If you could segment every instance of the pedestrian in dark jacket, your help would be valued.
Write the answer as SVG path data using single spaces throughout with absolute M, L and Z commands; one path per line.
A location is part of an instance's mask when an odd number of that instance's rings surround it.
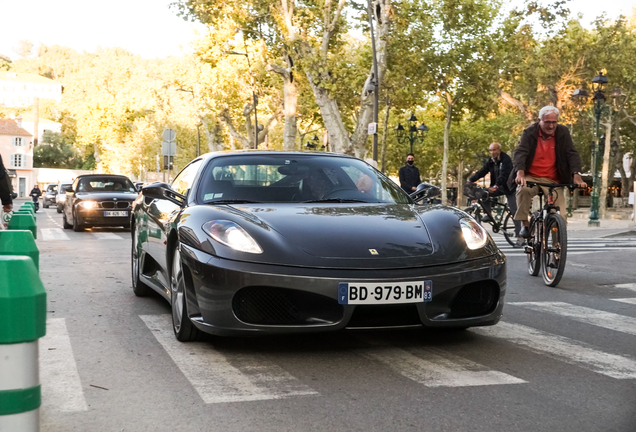
M 508 186 L 508 179 L 513 167 L 512 159 L 505 153 L 501 151 L 501 144 L 494 142 L 489 147 L 490 158 L 484 163 L 483 167 L 469 178 L 469 182 L 474 183 L 488 174 L 490 174 L 490 187 L 487 189 L 490 197 L 495 197 L 505 195 L 512 214 L 516 213 L 517 209 L 515 193 Z M 486 213 L 486 217 L 482 220 L 486 222 L 492 221 L 491 206 L 489 200 L 483 200 L 482 204 Z M 521 225 L 519 221 L 515 221 L 515 236 L 518 236 L 519 230 Z
M 2 157 L 0 155 L 0 198 L 3 208 L 3 212 L 11 212 L 13 207 L 12 202 L 12 189 L 9 176 L 2 161 Z
M 519 236 L 529 238 L 528 220 L 532 199 L 538 192 L 538 186 L 530 188 L 525 186 L 527 181 L 556 184 L 560 183 L 565 184 L 573 183 L 583 187 L 588 187 L 581 177 L 581 159 L 573 144 L 571 136 L 568 128 L 558 124 L 560 110 L 552 106 L 547 106 L 540 110 L 539 117 L 540 121 L 525 129 L 514 154 L 513 171 L 509 178 L 508 184 L 511 188 L 515 183 L 519 185 L 516 192 L 517 205 L 518 209 L 515 215 L 515 220 L 520 220 L 523 225 Z M 555 205 L 561 209 L 565 210 L 565 194 L 562 188 L 557 188 L 556 193 Z M 542 187 L 544 194 L 548 195 L 548 188 Z
M 409 194 L 413 193 L 421 182 L 419 170 L 414 165 L 414 155 L 411 153 L 407 155 L 406 161 L 406 165 L 400 168 L 399 172 L 399 176 L 400 186 L 403 190 Z

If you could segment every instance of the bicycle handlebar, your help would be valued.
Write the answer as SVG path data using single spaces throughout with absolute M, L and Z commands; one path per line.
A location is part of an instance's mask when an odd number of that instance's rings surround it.
M 536 185 L 551 188 L 566 187 L 572 191 L 573 190 L 579 188 L 583 189 L 583 188 L 576 184 L 558 184 L 542 183 L 531 181 L 526 181 L 526 185 L 531 187 Z

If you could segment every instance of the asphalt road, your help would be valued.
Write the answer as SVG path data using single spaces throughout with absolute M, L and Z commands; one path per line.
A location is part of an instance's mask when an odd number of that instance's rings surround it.
M 48 335 L 40 341 L 40 365 L 43 390 L 42 431 L 391 431 L 622 431 L 636 431 L 636 238 L 572 239 L 565 276 L 557 288 L 550 288 L 526 272 L 526 258 L 519 250 L 503 247 L 508 257 L 508 290 L 503 321 L 496 326 L 459 332 L 409 331 L 344 332 L 314 336 L 243 339 L 215 339 L 198 343 L 179 344 L 172 335 L 169 305 L 159 296 L 135 298 L 130 285 L 130 233 L 117 229 L 96 229 L 78 233 L 61 228 L 61 216 L 51 208 L 37 212 L 41 276 L 48 293 Z

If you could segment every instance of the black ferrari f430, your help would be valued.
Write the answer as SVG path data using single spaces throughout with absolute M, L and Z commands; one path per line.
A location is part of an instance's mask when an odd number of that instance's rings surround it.
M 383 174 L 359 159 L 337 154 L 297 152 L 247 151 L 211 153 L 191 161 L 170 184 L 156 183 L 145 186 L 133 204 L 131 221 L 132 243 L 132 280 L 134 293 L 141 297 L 155 290 L 171 304 L 175 336 L 182 341 L 197 339 L 202 332 L 225 336 L 331 331 L 349 328 L 375 328 L 419 326 L 443 328 L 464 328 L 497 324 L 502 314 L 506 284 L 506 259 L 485 230 L 467 214 L 455 208 L 420 201 L 432 188 L 422 186 L 414 200 Z

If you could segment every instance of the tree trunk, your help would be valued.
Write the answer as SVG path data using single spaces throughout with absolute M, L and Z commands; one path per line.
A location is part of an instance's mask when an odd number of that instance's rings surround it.
M 442 204 L 446 206 L 447 194 L 446 186 L 447 184 L 448 156 L 449 148 L 450 134 L 452 115 L 453 105 L 453 101 L 450 94 L 446 93 L 445 98 L 447 106 L 444 133 L 443 160 L 442 164 L 441 187 Z
M 353 155 L 349 139 L 349 134 L 344 125 L 336 100 L 330 97 L 328 90 L 318 85 L 314 85 L 314 75 L 311 71 L 306 73 L 313 91 L 315 98 L 320 110 L 323 121 L 329 135 L 329 141 L 332 152 Z
M 220 126 L 219 122 L 214 122 L 206 121 L 202 119 L 203 126 L 207 143 L 208 150 L 211 152 L 222 151 L 224 147 L 223 143 L 218 140 L 220 133 Z
M 296 146 L 297 126 L 297 111 L 298 91 L 296 83 L 294 79 L 292 70 L 288 59 L 288 68 L 283 68 L 279 66 L 271 64 L 266 66 L 266 70 L 273 71 L 282 77 L 284 84 L 284 114 L 285 122 L 283 136 L 283 149 L 289 151 L 294 150 Z
M 392 101 L 387 98 L 385 110 L 385 117 L 383 123 L 383 131 L 381 149 L 381 171 L 385 174 L 386 164 L 386 151 L 387 145 L 388 127 L 388 123 L 391 105 Z
M 605 145 L 603 159 L 602 174 L 602 178 L 599 202 L 599 218 L 605 218 L 607 209 L 607 196 L 610 174 L 613 179 L 613 172 L 609 174 L 610 150 L 612 125 L 611 120 L 604 125 L 606 129 L 605 134 Z

